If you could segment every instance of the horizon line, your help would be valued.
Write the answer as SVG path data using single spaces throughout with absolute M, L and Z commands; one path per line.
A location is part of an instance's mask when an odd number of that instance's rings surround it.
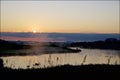
M 2 31 L 4 32 L 1 31 L 0 33 L 31 33 L 35 34 L 40 33 L 64 33 L 68 34 L 72 33 L 73 34 L 78 34 L 76 33 L 81 34 L 120 34 L 120 32 L 118 33 L 103 33 L 91 32 L 39 32 L 33 33 L 32 31 L 30 32 L 21 32 L 23 31 L 15 32 L 10 32 L 4 31 L 6 32 Z

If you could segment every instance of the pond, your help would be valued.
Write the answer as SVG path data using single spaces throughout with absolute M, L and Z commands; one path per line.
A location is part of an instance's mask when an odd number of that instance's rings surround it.
M 51 67 L 55 66 L 68 64 L 71 65 L 81 65 L 96 64 L 103 64 L 116 65 L 120 65 L 120 51 L 118 50 L 108 50 L 92 49 L 81 49 L 82 51 L 78 53 L 62 53 L 46 54 L 35 55 L 31 56 L 32 55 L 24 56 L 13 56 L 1 57 L 2 60 L 3 58 L 4 67 L 8 67 L 14 69 L 22 68 L 23 69 L 40 68 L 44 68 Z

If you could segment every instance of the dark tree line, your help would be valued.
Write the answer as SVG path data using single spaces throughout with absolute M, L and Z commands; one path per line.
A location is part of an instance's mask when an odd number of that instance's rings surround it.
M 86 42 L 73 42 L 69 45 L 72 47 L 76 47 L 87 48 L 102 49 L 111 49 L 120 50 L 120 40 L 118 40 L 114 38 L 107 38 L 106 40 L 102 41 Z
M 1 40 L 0 41 L 0 51 L 4 50 L 8 50 L 21 49 L 27 49 L 32 47 L 33 46 L 23 44 L 19 44 L 16 42 L 9 41 Z

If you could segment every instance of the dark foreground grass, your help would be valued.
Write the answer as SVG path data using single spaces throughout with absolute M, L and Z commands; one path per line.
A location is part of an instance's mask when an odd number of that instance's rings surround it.
M 0 76 L 1 74 L 0 80 L 26 80 L 24 79 L 29 80 L 120 80 L 120 65 L 87 65 L 77 66 L 65 65 L 63 66 L 59 66 L 51 68 L 41 69 L 28 69 L 24 70 L 22 69 L 14 70 L 6 68 L 1 68 L 0 71 Z

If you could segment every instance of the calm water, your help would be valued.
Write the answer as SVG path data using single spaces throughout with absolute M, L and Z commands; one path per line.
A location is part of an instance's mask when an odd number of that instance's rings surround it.
M 62 41 L 64 42 L 69 41 L 73 42 L 82 41 L 80 42 L 86 41 L 84 42 L 89 41 L 105 40 L 107 38 L 113 38 L 120 39 L 120 34 L 96 34 L 92 33 L 94 34 L 90 33 L 92 34 L 88 33 L 37 33 L 35 34 L 27 32 L 29 33 L 19 32 L 15 33 L 17 32 L 1 32 L 1 39 L 7 40 L 11 40 L 15 41 L 13 40 L 19 41 L 17 40 L 26 41 L 31 41 L 46 42 L 57 42 Z
M 26 69 L 27 68 L 42 68 L 51 67 L 59 65 L 63 65 L 67 64 L 74 65 L 80 65 L 95 64 L 107 64 L 116 65 L 120 65 L 120 51 L 112 50 L 107 50 L 91 49 L 82 49 L 81 48 L 82 52 L 76 53 L 62 53 L 58 54 L 60 53 L 50 54 L 44 54 L 33 56 L 16 56 L 4 57 L 0 57 L 2 58 L 4 63 L 4 67 L 7 67 L 15 69 L 20 68 Z

